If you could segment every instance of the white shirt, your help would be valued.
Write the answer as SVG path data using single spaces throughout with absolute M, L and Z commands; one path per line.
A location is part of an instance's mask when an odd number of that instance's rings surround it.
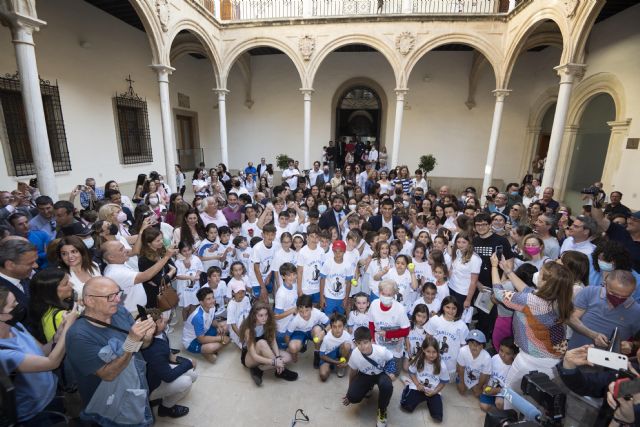
M 203 222 L 204 227 L 213 222 L 218 228 L 224 226 L 229 226 L 226 218 L 223 214 L 221 210 L 218 210 L 215 216 L 211 216 L 205 212 L 200 212 L 200 216 Z
M 315 169 L 313 169 L 309 171 L 309 176 L 310 186 L 312 186 L 316 185 L 316 183 L 317 177 L 324 174 L 323 170 L 319 169 L 317 172 Z
M 308 332 L 312 330 L 314 326 L 319 325 L 327 325 L 329 322 L 329 318 L 321 311 L 313 307 L 312 309 L 309 320 L 305 320 L 299 315 L 301 314 L 296 314 L 287 327 L 287 332 L 292 333 L 297 331 L 304 332 Z
M 457 359 L 461 346 L 465 341 L 469 331 L 465 323 L 459 320 L 451 322 L 446 320 L 441 316 L 437 316 L 429 319 L 425 328 L 428 334 L 434 337 L 439 342 L 441 357 L 450 372 L 455 372 Z
M 461 348 L 457 359 L 457 364 L 464 368 L 464 381 L 466 386 L 470 388 L 476 385 L 479 381 L 482 374 L 491 375 L 492 369 L 492 362 L 491 357 L 487 351 L 483 349 L 480 353 L 477 358 L 474 359 L 468 345 Z
M 351 332 L 355 331 L 359 327 L 363 326 L 369 328 L 369 316 L 368 312 L 361 313 L 356 310 L 352 310 L 349 314 L 347 324 L 347 326 Z
M 295 308 L 298 296 L 295 284 L 291 288 L 287 288 L 284 284 L 279 287 L 276 293 L 274 311 L 276 314 L 280 314 L 292 308 Z M 276 321 L 277 327 L 277 332 L 286 333 L 288 324 L 293 318 L 295 314 L 291 314 L 286 317 Z
M 331 299 L 340 300 L 345 299 L 347 287 L 351 286 L 350 282 L 353 277 L 354 271 L 351 264 L 345 259 L 339 264 L 332 258 L 326 260 L 320 271 L 321 278 L 325 280 L 324 293 L 324 297 Z
M 183 327 L 182 342 L 184 347 L 188 348 L 192 341 L 197 338 L 196 327 L 198 328 L 201 335 L 205 334 L 209 329 L 215 317 L 215 310 L 211 309 L 208 313 L 200 306 L 195 310 L 193 311 L 185 322 Z
M 324 257 L 324 252 L 319 245 L 313 250 L 306 246 L 305 246 L 298 252 L 297 259 L 297 267 L 303 267 L 302 284 L 301 283 L 302 292 L 306 295 L 311 295 L 319 292 L 319 288 L 320 270 L 322 266 Z
M 409 353 L 406 357 L 410 358 L 416 355 L 422 344 L 427 334 L 425 328 L 426 324 L 421 327 L 417 325 L 410 329 L 409 334 L 407 338 L 409 342 Z
M 369 312 L 370 322 L 373 322 L 376 331 L 383 331 L 401 329 L 410 327 L 410 322 L 406 314 L 406 311 L 403 305 L 394 301 L 391 307 L 388 311 L 383 311 L 379 299 L 371 303 Z M 376 343 L 390 350 L 396 358 L 402 357 L 403 350 L 404 338 L 386 338 L 376 334 Z
M 588 240 L 578 243 L 575 242 L 574 237 L 567 237 L 564 241 L 561 247 L 560 254 L 570 250 L 577 251 L 582 253 L 590 257 L 594 250 L 595 250 L 595 246 L 592 242 Z
M 512 365 L 506 365 L 502 360 L 499 354 L 495 354 L 491 359 L 491 376 L 489 381 L 488 386 L 495 387 L 500 387 L 504 388 L 506 384 L 506 379 L 509 371 Z
M 366 375 L 377 375 L 382 373 L 387 362 L 388 362 L 395 356 L 389 350 L 377 344 L 372 344 L 372 353 L 366 356 L 370 359 L 375 362 L 375 365 L 365 359 L 360 351 L 357 347 L 354 349 L 348 363 L 349 367 L 354 370 Z
M 434 372 L 434 365 L 425 361 L 422 371 L 418 371 L 416 365 L 409 365 L 409 373 L 414 375 L 424 387 L 426 391 L 433 391 L 442 383 L 448 383 L 451 377 L 445 364 L 441 359 L 440 373 L 436 375 Z M 418 389 L 412 380 L 409 384 L 409 389 L 416 390 Z
M 247 220 L 241 225 L 241 236 L 245 237 L 249 241 L 254 237 L 262 237 L 262 230 L 257 226 L 258 221 L 256 218 L 256 221 L 252 223 Z
M 473 253 L 471 257 L 467 263 L 463 263 L 462 256 L 457 256 L 452 265 L 452 270 L 449 282 L 449 288 L 462 295 L 467 295 L 468 293 L 472 274 L 479 274 L 482 266 L 482 259 L 477 254 Z
M 428 187 L 427 181 L 423 178 L 420 180 L 419 181 L 415 178 L 413 178 L 412 181 L 411 185 L 413 188 L 414 189 L 418 187 L 422 188 L 423 189 L 425 194 L 427 193 Z
M 227 325 L 237 325 L 238 329 L 244 319 L 249 313 L 251 306 L 249 298 L 246 295 L 241 302 L 237 302 L 235 299 L 230 301 L 227 308 Z
M 367 271 L 369 278 L 369 289 L 374 295 L 379 296 L 379 284 L 382 280 L 375 280 L 374 276 L 384 269 L 387 265 L 392 265 L 392 258 L 384 258 L 378 259 L 374 258 L 369 264 Z
M 79 297 L 81 297 L 84 284 L 72 270 L 69 274 L 70 276 L 69 281 L 72 285 L 75 291 Z M 101 274 L 97 264 L 92 263 L 92 267 L 89 273 L 91 277 L 101 276 Z
M 351 344 L 353 339 L 351 335 L 344 329 L 340 337 L 335 337 L 331 330 L 326 334 L 321 344 L 320 349 L 320 353 L 325 355 L 334 351 L 339 348 L 342 344 L 347 343 Z
M 429 311 L 429 317 L 436 316 L 439 311 L 441 307 L 442 302 L 443 301 L 436 296 L 430 304 L 425 301 L 424 297 L 420 297 L 416 300 L 411 308 L 411 314 L 414 311 L 416 306 L 420 304 L 426 305 Z
M 134 281 L 139 272 L 130 267 L 128 264 L 108 264 L 104 272 L 104 276 L 110 278 L 116 282 L 124 292 L 123 293 L 123 306 L 130 312 L 138 312 L 137 305 L 145 306 L 147 303 L 147 297 L 141 282 L 139 284 Z
M 279 274 L 279 270 L 282 265 L 286 263 L 293 263 L 295 266 L 295 259 L 296 253 L 294 249 L 290 248 L 288 252 L 284 251 L 284 249 L 280 248 L 275 252 L 271 266 L 271 271 L 278 273 L 279 280 L 277 286 L 282 286 L 283 284 L 282 276 Z
M 269 249 L 265 245 L 263 240 L 253 247 L 252 251 L 251 260 L 251 264 L 259 263 L 259 270 L 264 281 L 271 270 L 271 265 L 276 248 L 274 242 Z M 254 264 L 249 269 L 249 278 L 253 286 L 258 286 L 258 282 L 256 274 L 255 275 Z
M 293 168 L 288 168 L 282 172 L 282 178 L 284 181 L 285 179 L 288 184 L 291 191 L 295 191 L 297 188 L 298 177 L 300 173 L 297 169 Z
M 414 301 L 418 298 L 418 291 L 413 289 L 411 286 L 411 275 L 408 269 L 405 269 L 405 271 L 402 275 L 398 274 L 397 269 L 393 267 L 383 276 L 383 280 L 391 280 L 395 282 L 398 288 L 398 292 L 396 295 L 397 300 L 405 307 L 405 311 L 409 311 L 412 306 Z

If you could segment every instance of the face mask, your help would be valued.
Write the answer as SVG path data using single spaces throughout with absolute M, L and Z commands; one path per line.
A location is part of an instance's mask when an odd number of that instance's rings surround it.
M 404 208 L 408 208 L 410 204 L 408 201 L 403 201 L 403 203 L 402 203 Z
M 159 201 L 158 198 L 152 197 L 154 198 L 149 198 L 149 201 L 150 205 L 154 206 L 158 205 Z
M 541 248 L 539 247 L 525 247 L 524 250 L 524 252 L 531 256 L 534 256 L 540 253 L 541 252 Z
M 535 272 L 532 277 L 532 283 L 537 287 L 538 287 L 539 281 L 539 272 Z
M 27 315 L 27 311 L 26 306 L 18 303 L 9 313 L 4 313 L 11 315 L 12 318 L 3 322 L 10 326 L 14 326 L 18 323 L 22 323 L 26 319 Z
M 352 211 L 356 210 L 357 206 L 358 205 L 348 205 L 348 208 Z
M 514 196 L 517 196 L 519 194 L 518 191 L 512 191 L 510 194 Z
M 124 212 L 120 211 L 117 215 L 117 220 L 119 223 L 123 223 L 127 220 L 127 216 Z
M 94 244 L 94 240 L 92 237 L 88 237 L 88 238 L 83 239 L 83 242 L 88 249 L 92 248 Z
M 382 304 L 383 305 L 388 307 L 392 305 L 393 301 L 395 300 L 394 297 L 388 296 L 384 296 L 380 295 L 379 298 Z
M 234 203 L 232 204 L 228 204 L 228 208 L 229 207 L 233 209 L 235 209 L 237 206 L 238 205 Z
M 325 205 L 319 205 L 318 208 L 318 210 L 320 214 L 324 213 L 327 209 L 327 206 Z
M 500 227 L 492 226 L 492 230 L 497 233 L 500 233 L 504 231 L 504 227 Z
M 609 263 L 602 260 L 598 260 L 598 265 L 601 271 L 604 272 L 610 272 L 614 270 L 615 269 L 613 263 Z
M 108 229 L 109 234 L 115 236 L 118 232 L 118 226 L 115 224 L 111 224 Z
M 609 303 L 614 307 L 616 307 L 624 303 L 627 299 L 627 298 L 614 295 L 611 294 L 607 292 L 606 297 Z

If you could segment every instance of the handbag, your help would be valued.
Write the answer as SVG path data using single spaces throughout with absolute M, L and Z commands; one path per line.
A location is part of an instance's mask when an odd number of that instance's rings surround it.
M 176 291 L 171 285 L 166 283 L 164 278 L 163 278 L 160 285 L 159 292 L 157 298 L 157 306 L 160 310 L 165 311 L 170 310 L 174 308 L 178 305 L 179 299 L 178 295 Z

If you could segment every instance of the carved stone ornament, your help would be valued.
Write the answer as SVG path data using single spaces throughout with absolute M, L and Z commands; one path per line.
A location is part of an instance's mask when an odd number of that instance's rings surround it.
M 299 43 L 299 49 L 305 61 L 309 61 L 313 52 L 315 48 L 315 39 L 308 35 L 304 35 L 306 36 L 300 38 Z
M 413 48 L 415 44 L 415 37 L 412 33 L 408 32 L 403 32 L 397 36 L 396 41 L 396 47 L 399 52 L 403 55 L 407 55 Z
M 565 11 L 567 18 L 573 18 L 575 15 L 578 6 L 580 2 L 580 0 L 564 0 L 565 7 Z
M 159 21 L 160 21 L 161 27 L 164 32 L 167 32 L 169 28 L 168 26 L 170 18 L 170 10 L 168 0 L 156 0 L 156 9 Z

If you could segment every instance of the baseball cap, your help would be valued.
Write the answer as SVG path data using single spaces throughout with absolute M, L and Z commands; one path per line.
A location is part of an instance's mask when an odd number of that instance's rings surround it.
M 632 218 L 638 220 L 640 220 L 640 211 L 637 211 L 633 213 L 629 216 Z
M 232 293 L 236 293 L 240 291 L 246 291 L 246 288 L 244 282 L 240 281 L 234 281 L 232 285 L 231 284 L 231 289 Z
M 475 329 L 470 331 L 466 339 L 466 341 L 473 340 L 477 342 L 482 344 L 486 343 L 486 338 L 483 332 L 479 330 Z
M 346 251 L 346 245 L 344 241 L 340 240 L 335 240 L 332 245 L 332 249 L 333 251 L 338 250 Z

